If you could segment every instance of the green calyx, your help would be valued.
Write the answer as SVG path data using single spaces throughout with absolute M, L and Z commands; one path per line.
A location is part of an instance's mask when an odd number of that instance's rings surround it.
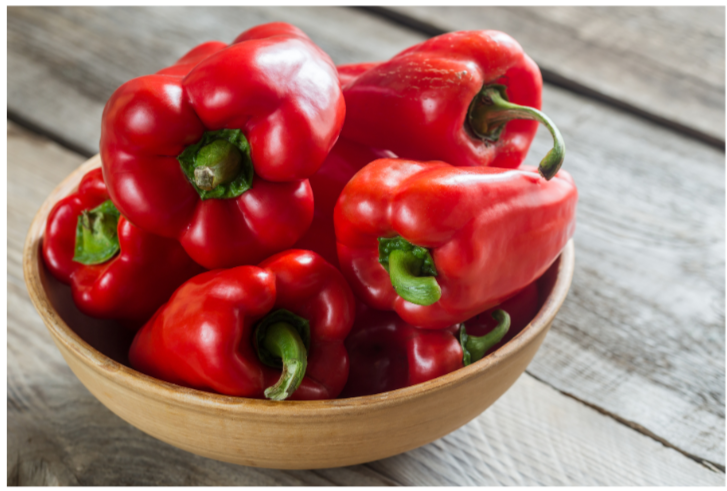
M 546 126 L 553 138 L 554 143 L 553 147 L 540 162 L 538 171 L 546 180 L 550 180 L 557 172 L 563 163 L 565 152 L 565 145 L 561 133 L 549 117 L 535 108 L 520 105 L 509 102 L 506 93 L 506 86 L 497 84 L 492 84 L 484 86 L 471 103 L 468 112 L 468 127 L 474 135 L 486 142 L 497 142 L 507 122 L 516 119 L 536 120 Z
M 307 366 L 307 354 L 310 343 L 310 326 L 307 320 L 284 309 L 279 309 L 269 314 L 256 325 L 254 333 L 254 345 L 261 363 L 275 368 L 282 369 L 281 377 L 276 384 L 266 389 L 264 393 L 267 398 L 273 400 L 285 400 L 296 391 L 304 378 Z
M 120 248 L 117 230 L 120 213 L 114 205 L 111 200 L 107 200 L 97 207 L 91 210 L 84 210 L 78 217 L 76 232 L 76 238 L 73 261 L 86 265 L 102 264 L 110 259 L 118 253 Z
M 240 129 L 224 129 L 220 130 L 205 132 L 200 141 L 187 147 L 177 158 L 183 171 L 198 193 L 201 199 L 225 199 L 238 197 L 252 187 L 254 171 L 250 154 L 250 145 Z
M 493 312 L 492 317 L 499 323 L 494 329 L 485 335 L 481 336 L 471 336 L 467 334 L 464 323 L 460 324 L 459 337 L 463 352 L 463 365 L 466 366 L 482 359 L 489 350 L 503 339 L 510 327 L 511 321 L 509 314 L 503 310 L 499 309 Z
M 431 305 L 441 299 L 441 289 L 435 278 L 437 274 L 433 259 L 428 249 L 413 244 L 400 237 L 393 238 L 379 238 L 379 261 L 389 274 L 393 286 L 397 294 L 409 302 L 424 306 Z

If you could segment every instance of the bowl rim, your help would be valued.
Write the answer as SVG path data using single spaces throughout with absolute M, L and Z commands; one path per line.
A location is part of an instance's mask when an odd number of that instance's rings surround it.
M 510 341 L 493 353 L 475 363 L 426 382 L 412 386 L 378 394 L 348 398 L 313 401 L 275 401 L 229 396 L 184 387 L 151 377 L 113 360 L 89 345 L 67 325 L 50 302 L 41 281 L 41 247 L 47 216 L 56 202 L 72 192 L 87 172 L 101 166 L 101 157 L 97 154 L 78 167 L 52 191 L 34 217 L 25 240 L 23 255 L 23 269 L 25 281 L 32 301 L 53 338 L 87 367 L 114 383 L 171 405 L 194 409 L 199 412 L 256 415 L 268 417 L 284 416 L 309 417 L 320 416 L 321 410 L 333 410 L 337 413 L 354 413 L 385 408 L 428 396 L 445 388 L 464 384 L 523 349 L 543 331 L 548 328 L 567 296 L 574 272 L 575 256 L 573 238 L 569 239 L 561 253 L 557 276 L 550 294 L 536 315 L 527 326 Z

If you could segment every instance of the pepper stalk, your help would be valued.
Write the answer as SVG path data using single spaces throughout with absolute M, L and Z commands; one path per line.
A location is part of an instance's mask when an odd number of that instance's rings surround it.
M 240 129 L 224 129 L 205 132 L 200 140 L 196 143 L 188 146 L 177 158 L 184 173 L 199 195 L 202 200 L 211 199 L 226 199 L 238 197 L 251 188 L 254 175 L 254 169 L 250 154 L 250 146 L 247 139 Z
M 441 297 L 441 288 L 436 279 L 437 274 L 433 259 L 430 253 L 427 249 L 413 244 L 400 237 L 392 238 L 379 238 L 379 262 L 389 273 L 392 285 L 399 296 L 412 303 L 425 306 L 435 304 Z
M 280 379 L 272 386 L 265 389 L 264 394 L 266 398 L 277 401 L 284 400 L 291 396 L 298 388 L 302 382 L 307 368 L 307 354 L 310 343 L 310 326 L 307 320 L 284 309 L 279 309 L 269 314 L 258 323 L 255 329 L 254 339 L 258 357 L 263 364 L 282 370 Z
M 107 200 L 92 210 L 84 210 L 78 217 L 73 261 L 86 265 L 102 264 L 110 259 L 120 251 L 120 247 L 117 230 L 120 213 L 111 200 Z
M 563 163 L 565 152 L 565 144 L 561 133 L 549 117 L 537 109 L 512 103 L 508 101 L 506 93 L 506 86 L 498 84 L 492 84 L 484 86 L 471 103 L 468 112 L 468 124 L 471 131 L 482 140 L 496 142 L 508 121 L 519 119 L 533 120 L 542 123 L 551 133 L 554 143 L 553 147 L 540 162 L 538 171 L 546 180 L 550 180 L 558 171 Z
M 472 336 L 467 334 L 464 322 L 460 325 L 459 336 L 460 341 L 463 351 L 463 365 L 466 366 L 482 359 L 489 350 L 503 339 L 510 327 L 511 323 L 511 319 L 508 313 L 501 309 L 497 309 L 491 315 L 499 324 L 490 332 L 482 336 Z

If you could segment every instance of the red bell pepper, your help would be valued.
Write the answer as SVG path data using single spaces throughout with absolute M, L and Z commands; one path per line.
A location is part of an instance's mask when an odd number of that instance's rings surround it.
M 136 335 L 129 353 L 131 365 L 139 371 L 160 379 L 188 387 L 241 397 L 306 400 L 335 398 L 345 386 L 349 369 L 347 353 L 343 343 L 352 326 L 355 310 L 353 294 L 338 270 L 311 251 L 292 250 L 280 253 L 255 266 L 244 266 L 205 273 L 187 281 Z
M 380 62 L 366 62 L 360 63 L 342 65 L 338 65 L 337 67 L 339 82 L 342 88 L 366 71 L 380 64 Z
M 188 279 L 205 270 L 189 257 L 177 241 L 150 234 L 134 226 L 120 215 L 109 198 L 100 168 L 87 173 L 80 182 L 78 191 L 59 201 L 49 213 L 42 249 L 44 261 L 49 271 L 60 281 L 71 286 L 74 301 L 82 312 L 92 317 L 145 321 L 167 300 L 176 288 Z
M 395 157 L 391 152 L 373 149 L 363 145 L 340 138 L 334 146 L 317 173 L 310 177 L 309 181 L 315 197 L 314 217 L 311 225 L 303 237 L 295 244 L 293 248 L 311 250 L 321 255 L 326 261 L 338 267 L 338 258 L 336 248 L 336 241 L 333 220 L 333 212 L 335 205 L 342 190 L 355 173 L 369 163 L 377 159 Z
M 339 67 L 339 76 L 345 84 L 343 88 L 347 114 L 342 136 L 366 145 L 391 150 L 401 158 L 420 160 L 441 160 L 460 166 L 491 166 L 516 169 L 524 159 L 541 121 L 554 137 L 554 147 L 542 161 L 539 170 L 547 180 L 555 174 L 563 161 L 564 147 L 561 135 L 550 119 L 538 110 L 541 106 L 542 78 L 538 67 L 523 51 L 517 42 L 502 32 L 485 30 L 453 32 L 435 37 L 402 51 L 387 62 L 350 65 Z
M 540 302 L 538 285 L 536 281 L 527 286 L 517 294 L 500 304 L 495 308 L 504 310 L 510 315 L 511 321 L 511 327 L 501 341 L 492 347 L 493 351 L 498 349 L 516 336 L 536 315 L 540 307 Z M 473 336 L 483 336 L 495 329 L 497 325 L 497 321 L 492 317 L 493 308 L 469 319 L 464 322 L 467 334 Z
M 488 354 L 494 352 L 520 332 L 535 316 L 539 307 L 537 286 L 535 281 L 503 304 L 461 324 L 442 330 L 431 330 L 419 329 L 405 322 L 394 312 L 371 309 L 361 302 L 357 302 L 357 314 L 355 323 L 345 343 L 349 354 L 350 366 L 349 379 L 340 397 L 354 397 L 380 393 L 407 387 L 433 379 L 478 361 Z M 507 316 L 495 311 L 506 312 Z
M 209 269 L 255 263 L 294 244 L 308 228 L 313 216 L 313 197 L 307 178 L 317 171 L 337 138 L 346 112 L 335 68 L 329 57 L 300 30 L 286 23 L 270 23 L 245 31 L 229 46 L 216 41 L 198 46 L 172 66 L 154 74 L 133 79 L 116 90 L 105 106 L 102 122 L 101 149 L 104 173 L 111 198 L 123 215 L 140 228 L 168 237 L 177 238 L 195 260 Z
M 423 162 L 389 159 L 382 159 L 373 162 L 357 173 L 344 189 L 333 212 L 340 267 L 357 296 L 374 308 L 395 311 L 408 323 L 423 328 L 440 329 L 465 320 L 507 299 L 540 276 L 556 258 L 574 232 L 577 191 L 571 177 L 563 170 L 548 182 L 532 169 L 517 170 L 486 167 L 453 167 L 443 162 Z

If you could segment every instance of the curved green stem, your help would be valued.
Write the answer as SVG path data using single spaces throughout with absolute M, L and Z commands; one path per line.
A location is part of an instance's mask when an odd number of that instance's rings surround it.
M 257 323 L 253 336 L 254 344 L 259 359 L 263 364 L 275 368 L 282 369 L 281 377 L 276 384 L 266 389 L 264 393 L 268 399 L 277 400 L 284 400 L 294 393 L 304 378 L 307 366 L 307 354 L 310 344 L 310 326 L 307 320 L 285 309 L 279 309 L 271 312 Z
M 226 184 L 234 180 L 240 172 L 242 165 L 242 155 L 238 148 L 226 140 L 216 140 L 205 146 L 198 151 L 196 166 L 194 170 L 195 183 L 199 188 L 207 191 L 211 191 L 221 184 Z
M 109 199 L 97 207 L 91 210 L 84 210 L 78 217 L 76 232 L 76 238 L 73 261 L 87 265 L 101 264 L 112 258 L 120 249 L 117 230 L 120 213 Z
M 389 254 L 388 265 L 391 282 L 398 295 L 408 301 L 419 305 L 428 306 L 438 301 L 441 296 L 441 289 L 434 276 L 419 276 L 422 272 L 422 268 L 424 260 L 410 251 L 406 251 L 395 249 Z
M 460 341 L 463 351 L 463 364 L 466 366 L 482 359 L 489 350 L 503 339 L 510 327 L 511 321 L 509 314 L 503 310 L 499 309 L 492 313 L 493 318 L 498 321 L 498 325 L 491 331 L 485 335 L 481 336 L 471 336 L 466 333 L 465 324 L 461 324 L 459 333 Z
M 276 384 L 266 389 L 264 393 L 267 398 L 273 400 L 283 400 L 288 398 L 300 385 L 305 375 L 307 364 L 307 351 L 302 339 L 295 328 L 286 322 L 278 322 L 269 326 L 266 330 L 262 345 L 268 352 L 281 360 L 282 364 L 282 375 Z
M 512 103 L 508 101 L 505 93 L 506 87 L 498 84 L 485 85 L 472 102 L 469 109 L 468 118 L 470 128 L 480 139 L 497 142 L 506 122 L 516 119 L 536 120 L 546 126 L 553 138 L 554 143 L 553 147 L 541 161 L 538 170 L 543 177 L 548 180 L 552 178 L 560 168 L 563 162 L 565 153 L 565 145 L 561 133 L 549 117 L 537 109 Z

